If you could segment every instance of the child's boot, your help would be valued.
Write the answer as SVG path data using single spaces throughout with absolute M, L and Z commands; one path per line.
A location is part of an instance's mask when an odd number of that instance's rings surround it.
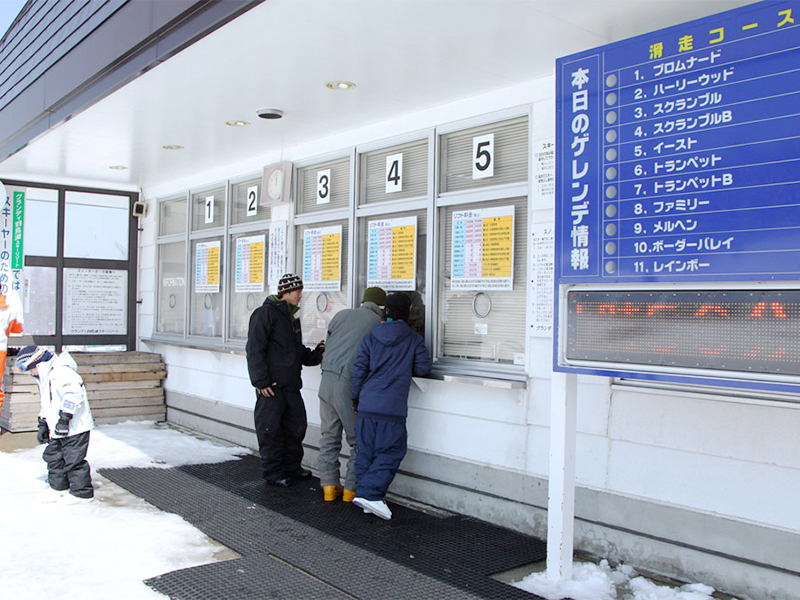
M 352 502 L 355 496 L 355 491 L 346 489 L 343 489 L 343 493 L 342 500 L 345 502 Z
M 339 484 L 334 485 L 329 485 L 323 486 L 324 500 L 327 502 L 336 500 L 342 493 L 343 487 Z

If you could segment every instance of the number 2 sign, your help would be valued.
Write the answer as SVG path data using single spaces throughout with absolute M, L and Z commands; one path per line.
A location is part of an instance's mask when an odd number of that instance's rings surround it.
M 494 176 L 494 134 L 488 134 L 473 138 L 473 160 L 472 179 L 478 179 Z

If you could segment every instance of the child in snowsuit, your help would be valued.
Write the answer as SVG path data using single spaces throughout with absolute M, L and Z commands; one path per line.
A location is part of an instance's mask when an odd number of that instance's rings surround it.
M 38 382 L 41 399 L 41 411 L 39 415 L 37 439 L 40 443 L 48 443 L 42 455 L 48 466 L 48 479 L 51 489 L 60 492 L 68 491 L 73 501 L 90 501 L 94 496 L 90 467 L 85 458 L 88 448 L 90 431 L 94 426 L 83 381 L 77 370 L 77 365 L 67 351 L 57 355 L 39 346 L 27 346 L 17 353 L 16 364 L 21 371 L 30 373 Z
M 356 479 L 356 496 L 353 501 L 357 506 L 386 520 L 391 519 L 391 511 L 383 499 L 407 451 L 406 419 L 408 411 L 408 397 L 412 376 L 425 376 L 431 371 L 431 360 L 421 336 L 411 330 L 407 323 L 412 301 L 405 294 L 397 293 L 387 297 L 384 313 L 385 320 L 377 325 L 362 339 L 352 373 L 352 399 L 357 411 L 356 435 L 358 452 L 355 463 Z

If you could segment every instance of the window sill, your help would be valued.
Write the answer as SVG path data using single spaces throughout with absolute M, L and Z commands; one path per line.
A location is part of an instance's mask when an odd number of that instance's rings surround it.
M 451 370 L 445 370 L 434 368 L 428 378 L 413 378 L 414 382 L 421 391 L 427 391 L 428 385 L 428 380 L 433 379 L 448 382 L 500 389 L 527 389 L 527 378 L 523 375 L 517 377 L 511 376 L 507 378 L 503 378 L 489 377 L 482 374 L 475 373 L 455 372 Z

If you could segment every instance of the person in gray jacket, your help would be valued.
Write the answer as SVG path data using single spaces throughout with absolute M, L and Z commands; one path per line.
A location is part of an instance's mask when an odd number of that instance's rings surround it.
M 321 432 L 320 451 L 318 460 L 320 481 L 326 501 L 332 501 L 341 496 L 345 502 L 351 502 L 355 494 L 355 458 L 357 452 L 355 430 L 356 417 L 351 400 L 351 373 L 361 339 L 381 321 L 382 307 L 386 300 L 386 292 L 377 286 L 365 289 L 360 308 L 346 309 L 337 313 L 330 322 L 325 346 L 326 350 L 321 366 L 322 372 L 319 390 Z M 351 449 L 347 466 L 344 487 L 340 483 L 340 467 L 339 456 L 342 446 L 342 430 Z

